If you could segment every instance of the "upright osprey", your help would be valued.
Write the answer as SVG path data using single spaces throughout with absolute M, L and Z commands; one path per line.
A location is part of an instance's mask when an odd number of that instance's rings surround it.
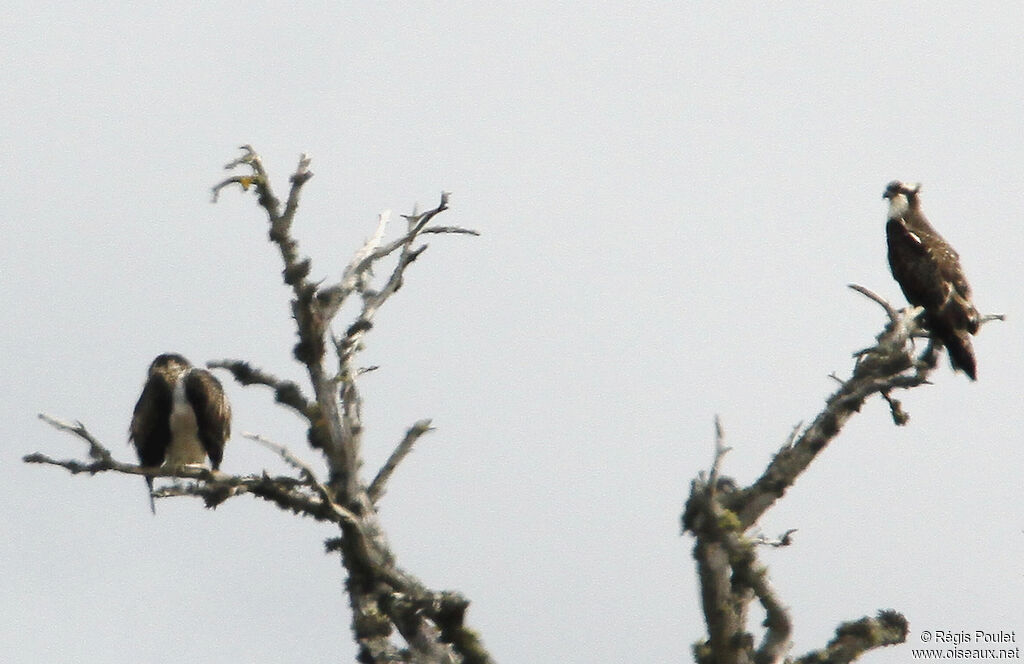
M 135 407 L 129 435 L 138 453 L 140 465 L 145 466 L 174 468 L 187 465 L 202 465 L 208 456 L 214 470 L 218 469 L 222 459 L 225 441 L 230 435 L 230 405 L 217 378 L 208 371 L 194 367 L 183 356 L 176 354 L 161 354 L 149 365 L 147 381 Z M 152 495 L 153 478 L 145 477 L 150 493 L 151 509 L 156 513 Z
M 925 322 L 934 336 L 946 346 L 953 369 L 965 372 L 972 380 L 976 380 L 976 363 L 970 336 L 978 331 L 980 316 L 971 301 L 971 291 L 960 264 L 958 254 L 930 224 L 920 209 L 919 184 L 911 186 L 893 180 L 888 185 L 882 197 L 890 200 L 886 229 L 889 261 L 892 273 L 910 303 L 925 308 Z

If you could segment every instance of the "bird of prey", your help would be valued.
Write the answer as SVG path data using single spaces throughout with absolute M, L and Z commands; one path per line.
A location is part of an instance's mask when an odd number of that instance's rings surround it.
M 889 183 L 883 195 L 889 202 L 888 220 L 886 226 L 889 262 L 892 273 L 911 305 L 924 307 L 924 321 L 935 339 L 939 340 L 947 349 L 952 367 L 967 374 L 972 380 L 976 380 L 976 361 L 970 337 L 978 331 L 980 317 L 971 300 L 971 290 L 961 267 L 958 254 L 930 224 L 921 210 L 919 193 L 921 184 L 907 185 L 897 180 Z
M 220 382 L 208 371 L 192 366 L 188 360 L 177 354 L 161 354 L 153 360 L 148 369 L 148 379 L 136 404 L 130 428 L 130 440 L 134 443 L 141 466 L 174 468 L 189 465 L 203 465 L 208 456 L 214 470 L 218 469 L 222 459 L 225 442 L 230 434 L 231 409 Z M 153 479 L 147 475 L 146 479 L 150 494 L 150 506 L 155 514 L 155 507 L 152 495 Z

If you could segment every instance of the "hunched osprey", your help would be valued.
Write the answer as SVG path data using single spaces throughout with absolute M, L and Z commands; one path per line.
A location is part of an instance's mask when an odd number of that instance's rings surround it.
M 970 336 L 978 331 L 980 316 L 971 301 L 971 291 L 960 264 L 958 254 L 930 224 L 921 210 L 919 196 L 920 184 L 909 186 L 897 180 L 889 183 L 883 195 L 889 202 L 888 220 L 886 226 L 889 264 L 893 275 L 910 303 L 925 308 L 925 322 L 932 333 L 947 348 L 952 367 L 967 374 L 972 380 L 976 380 L 976 363 Z
M 153 360 L 148 369 L 148 378 L 135 407 L 130 429 L 130 438 L 137 451 L 141 466 L 173 468 L 188 465 L 202 465 L 208 456 L 214 470 L 218 469 L 222 460 L 224 445 L 230 434 L 231 409 L 220 382 L 208 371 L 192 366 L 188 360 L 177 354 L 161 354 Z M 153 478 L 146 476 L 151 508 L 155 514 L 155 506 L 152 495 Z

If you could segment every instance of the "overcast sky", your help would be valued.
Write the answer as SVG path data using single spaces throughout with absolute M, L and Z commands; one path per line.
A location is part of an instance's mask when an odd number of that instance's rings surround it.
M 108 474 L 89 478 L 20 462 L 29 451 L 82 458 L 83 444 L 38 422 L 36 412 L 82 421 L 122 459 L 133 460 L 126 429 L 149 362 L 158 352 L 180 352 L 195 362 L 240 357 L 281 376 L 302 379 L 279 261 L 254 196 L 230 189 L 213 205 L 208 194 L 244 142 L 260 151 L 280 194 L 302 151 L 314 158 L 294 232 L 317 278 L 336 278 L 384 210 L 434 206 L 442 189 L 454 192 L 442 222 L 476 228 L 482 237 L 437 236 L 377 319 L 361 363 L 382 367 L 364 379 L 367 477 L 373 474 L 412 422 L 430 416 L 436 427 L 393 477 L 380 511 L 399 562 L 433 588 L 462 590 L 473 602 L 467 618 L 500 662 L 685 662 L 703 631 L 689 537 L 679 537 L 678 517 L 692 478 L 711 461 L 713 415 L 721 415 L 731 451 L 723 471 L 750 483 L 797 423 L 811 421 L 859 351 L 885 324 L 882 309 L 845 287 L 855 281 L 904 304 L 885 262 L 883 189 L 891 178 L 922 182 L 925 213 L 959 251 L 981 311 L 1009 315 L 977 338 L 978 383 L 941 366 L 932 384 L 901 395 L 911 423 L 894 428 L 884 403 L 874 398 L 761 523 L 767 536 L 797 527 L 794 547 L 762 552 L 777 590 L 795 618 L 794 655 L 824 645 L 839 623 L 893 607 L 912 623 L 908 645 L 870 654 L 866 663 L 906 663 L 923 630 L 1014 630 L 1024 640 L 1021 375 L 1024 370 L 1019 256 L 1024 245 L 1023 14 L 1015 2 L 941 8 L 935 3 L 716 3 L 689 9 L 661 3 L 171 3 L 134 6 L 8 2 L 0 10 L 2 278 L 0 509 L 8 526 L 0 544 L 0 644 L 9 662 L 351 661 L 354 653 L 340 563 L 322 550 L 331 529 L 243 496 L 209 512 L 190 499 L 162 500 L 150 516 L 142 479 Z M 274 405 L 266 389 L 242 388 L 222 375 L 236 414 L 223 468 L 234 474 L 286 469 L 238 432 L 260 432 L 316 462 L 298 418 Z

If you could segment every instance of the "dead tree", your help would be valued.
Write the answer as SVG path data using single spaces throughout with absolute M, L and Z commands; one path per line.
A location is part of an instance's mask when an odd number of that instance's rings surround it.
M 352 630 L 358 646 L 358 661 L 368 664 L 395 662 L 484 664 L 493 661 L 479 638 L 464 622 L 469 601 L 458 592 L 431 590 L 397 563 L 377 516 L 377 505 L 394 470 L 420 437 L 431 430 L 430 419 L 414 423 L 370 482 L 361 479 L 363 426 L 358 378 L 367 370 L 356 363 L 365 335 L 373 328 L 375 313 L 401 288 L 407 268 L 427 249 L 422 238 L 430 234 L 477 234 L 464 228 L 431 224 L 448 206 L 448 193 L 443 193 L 437 208 L 407 216 L 397 239 L 386 240 L 389 213 L 381 214 L 375 234 L 357 251 L 335 284 L 310 281 L 311 260 L 301 255 L 291 231 L 303 186 L 312 176 L 304 154 L 290 180 L 290 190 L 284 205 L 275 195 L 258 153 L 244 145 L 242 156 L 227 165 L 228 170 L 244 169 L 213 187 L 214 201 L 221 190 L 232 185 L 254 191 L 269 220 L 269 240 L 278 247 L 283 263 L 283 280 L 292 290 L 291 308 L 299 339 L 292 352 L 308 373 L 308 390 L 237 359 L 210 362 L 207 366 L 228 370 L 241 385 L 260 385 L 272 388 L 275 401 L 306 420 L 308 444 L 324 457 L 330 475 L 322 479 L 298 454 L 259 436 L 247 436 L 275 450 L 295 471 L 294 475 L 270 476 L 266 473 L 235 476 L 196 467 L 148 468 L 117 460 L 80 422 L 72 424 L 41 415 L 48 423 L 75 435 L 88 443 L 88 460 L 60 460 L 38 453 L 24 457 L 25 462 L 58 465 L 73 473 L 115 472 L 187 480 L 155 491 L 156 498 L 184 495 L 201 497 L 209 508 L 237 495 L 250 494 L 298 514 L 336 525 L 339 534 L 325 542 L 327 551 L 339 555 L 347 575 L 346 587 L 352 612 Z M 350 300 L 358 300 L 357 312 L 337 335 L 339 309 Z M 395 261 L 386 277 L 376 283 L 372 271 L 390 256 Z M 396 645 L 395 632 L 404 640 L 404 648 Z
M 862 286 L 850 286 L 882 306 L 890 319 L 874 346 L 856 353 L 852 375 L 844 381 L 834 377 L 840 385 L 809 426 L 796 428 L 756 482 L 741 488 L 720 472 L 727 451 L 721 426 L 716 418 L 714 460 L 708 473 L 701 472 L 694 481 L 682 517 L 682 529 L 696 537 L 694 551 L 708 637 L 693 647 L 697 664 L 778 664 L 788 659 L 792 626 L 790 614 L 768 579 L 767 569 L 757 561 L 757 545 L 788 546 L 794 529 L 775 539 L 749 535 L 763 516 L 872 395 L 878 394 L 888 402 L 895 425 L 905 425 L 909 418 L 892 392 L 922 386 L 937 365 L 941 344 L 931 339 L 922 324 L 920 307 L 898 311 L 886 301 Z M 905 642 L 909 627 L 907 619 L 897 611 L 887 609 L 870 616 L 839 624 L 833 639 L 823 647 L 795 659 L 800 664 L 840 664 L 853 661 L 867 650 Z M 748 624 L 751 605 L 756 599 L 765 617 L 763 638 L 756 645 Z M 915 355 L 914 339 L 929 339 L 921 354 Z M 984 317 L 982 323 L 1003 317 L 994 315 Z

